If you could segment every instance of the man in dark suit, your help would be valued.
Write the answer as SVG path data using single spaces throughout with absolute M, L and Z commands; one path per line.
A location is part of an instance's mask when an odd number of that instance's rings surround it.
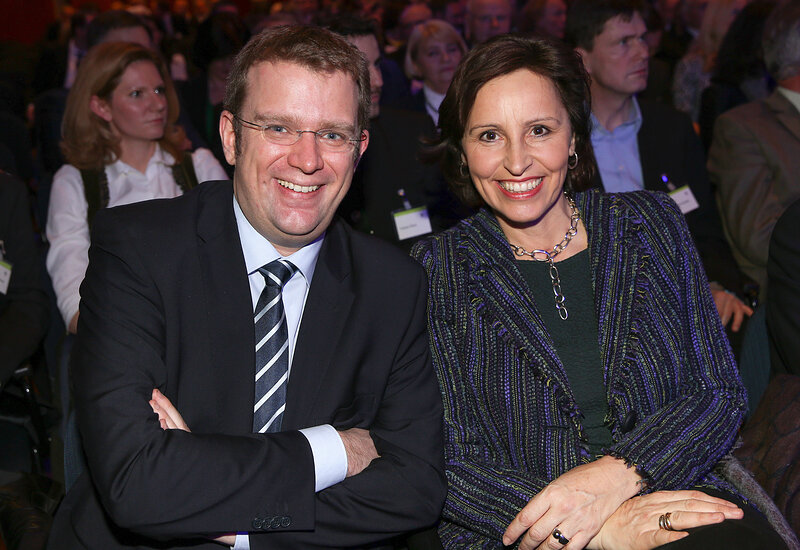
M 89 468 L 69 492 L 55 520 L 50 548 L 220 548 L 211 538 L 237 548 L 333 548 L 371 546 L 399 534 L 431 525 L 438 517 L 444 497 L 440 398 L 430 361 L 425 318 L 426 288 L 423 270 L 393 247 L 353 231 L 333 217 L 368 141 L 369 77 L 363 57 L 342 39 L 320 29 L 283 27 L 257 36 L 237 56 L 229 80 L 220 130 L 227 160 L 236 167 L 234 182 L 207 182 L 176 200 L 143 203 L 104 211 L 95 217 L 90 263 L 82 289 L 81 314 L 73 360 L 77 414 Z M 275 325 L 262 326 L 273 314 Z
M 352 188 L 338 211 L 355 228 L 396 244 L 408 251 L 416 240 L 449 227 L 467 214 L 448 190 L 438 167 L 421 161 L 422 139 L 435 136 L 436 130 L 427 114 L 379 106 L 383 83 L 380 69 L 382 54 L 373 21 L 346 14 L 332 19 L 327 23 L 330 30 L 343 36 L 364 54 L 369 64 L 372 89 L 369 129 L 370 147 L 361 160 L 354 175 Z
M 570 5 L 565 38 L 581 56 L 591 79 L 592 107 L 592 142 L 598 168 L 596 185 L 608 192 L 621 192 L 645 189 L 669 192 L 681 208 L 704 263 L 718 311 L 724 324 L 737 333 L 746 315 L 752 314 L 752 310 L 726 288 L 740 293 L 744 284 L 723 234 L 705 167 L 702 146 L 687 117 L 670 107 L 637 99 L 635 95 L 647 86 L 649 50 L 644 38 L 647 31 L 642 15 L 644 7 L 639 0 L 577 0 Z

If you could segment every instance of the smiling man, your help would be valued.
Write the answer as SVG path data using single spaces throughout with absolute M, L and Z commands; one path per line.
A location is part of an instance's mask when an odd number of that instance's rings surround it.
M 234 182 L 208 182 L 180 198 L 98 212 L 86 281 L 83 285 L 79 331 L 73 359 L 77 414 L 89 466 L 61 505 L 51 536 L 51 549 L 194 548 L 312 549 L 373 546 L 395 535 L 432 525 L 438 517 L 444 496 L 440 398 L 430 362 L 425 319 L 426 288 L 423 270 L 392 246 L 354 232 L 333 217 L 367 145 L 370 89 L 367 64 L 356 48 L 327 31 L 303 27 L 278 29 L 258 35 L 237 56 L 229 81 L 219 129 L 227 160 L 235 165 Z

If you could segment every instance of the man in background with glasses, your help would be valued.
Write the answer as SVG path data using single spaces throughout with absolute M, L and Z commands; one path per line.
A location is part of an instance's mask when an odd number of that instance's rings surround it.
M 255 37 L 237 57 L 228 84 L 220 128 L 226 159 L 235 166 L 234 182 L 208 182 L 180 198 L 109 209 L 95 217 L 89 270 L 82 288 L 81 314 L 73 362 L 77 414 L 89 468 L 69 492 L 55 520 L 49 548 L 220 548 L 219 544 L 254 549 L 372 547 L 388 538 L 435 523 L 446 491 L 443 469 L 440 399 L 429 356 L 425 318 L 425 276 L 413 262 L 390 245 L 354 232 L 333 217 L 368 141 L 369 77 L 364 58 L 341 38 L 317 28 L 281 28 Z

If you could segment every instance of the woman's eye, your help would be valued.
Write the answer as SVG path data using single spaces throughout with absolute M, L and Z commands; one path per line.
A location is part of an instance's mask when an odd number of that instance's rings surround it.
M 538 125 L 533 127 L 531 131 L 531 135 L 537 136 L 541 136 L 545 135 L 549 133 L 549 129 L 547 127 Z
M 156 94 L 161 95 L 165 93 L 166 91 L 165 86 L 159 86 L 154 89 Z
M 496 131 L 490 130 L 482 133 L 478 138 L 482 141 L 489 141 L 489 142 L 498 140 L 499 139 L 499 135 Z
M 137 98 L 141 96 L 141 90 L 139 90 L 138 89 L 130 92 L 130 97 Z

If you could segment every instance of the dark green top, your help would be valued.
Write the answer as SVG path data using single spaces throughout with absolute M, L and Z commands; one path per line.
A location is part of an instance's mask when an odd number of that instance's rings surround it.
M 598 342 L 598 329 L 595 310 L 588 249 L 556 264 L 568 314 L 566 321 L 561 319 L 556 308 L 552 282 L 548 263 L 536 261 L 517 261 L 517 266 L 531 290 L 535 300 L 536 307 L 553 341 L 556 351 L 564 366 L 576 402 L 583 415 L 582 424 L 585 432 L 589 452 L 596 455 L 601 453 L 601 448 L 609 446 L 612 441 L 610 432 L 604 423 L 608 405 Z

